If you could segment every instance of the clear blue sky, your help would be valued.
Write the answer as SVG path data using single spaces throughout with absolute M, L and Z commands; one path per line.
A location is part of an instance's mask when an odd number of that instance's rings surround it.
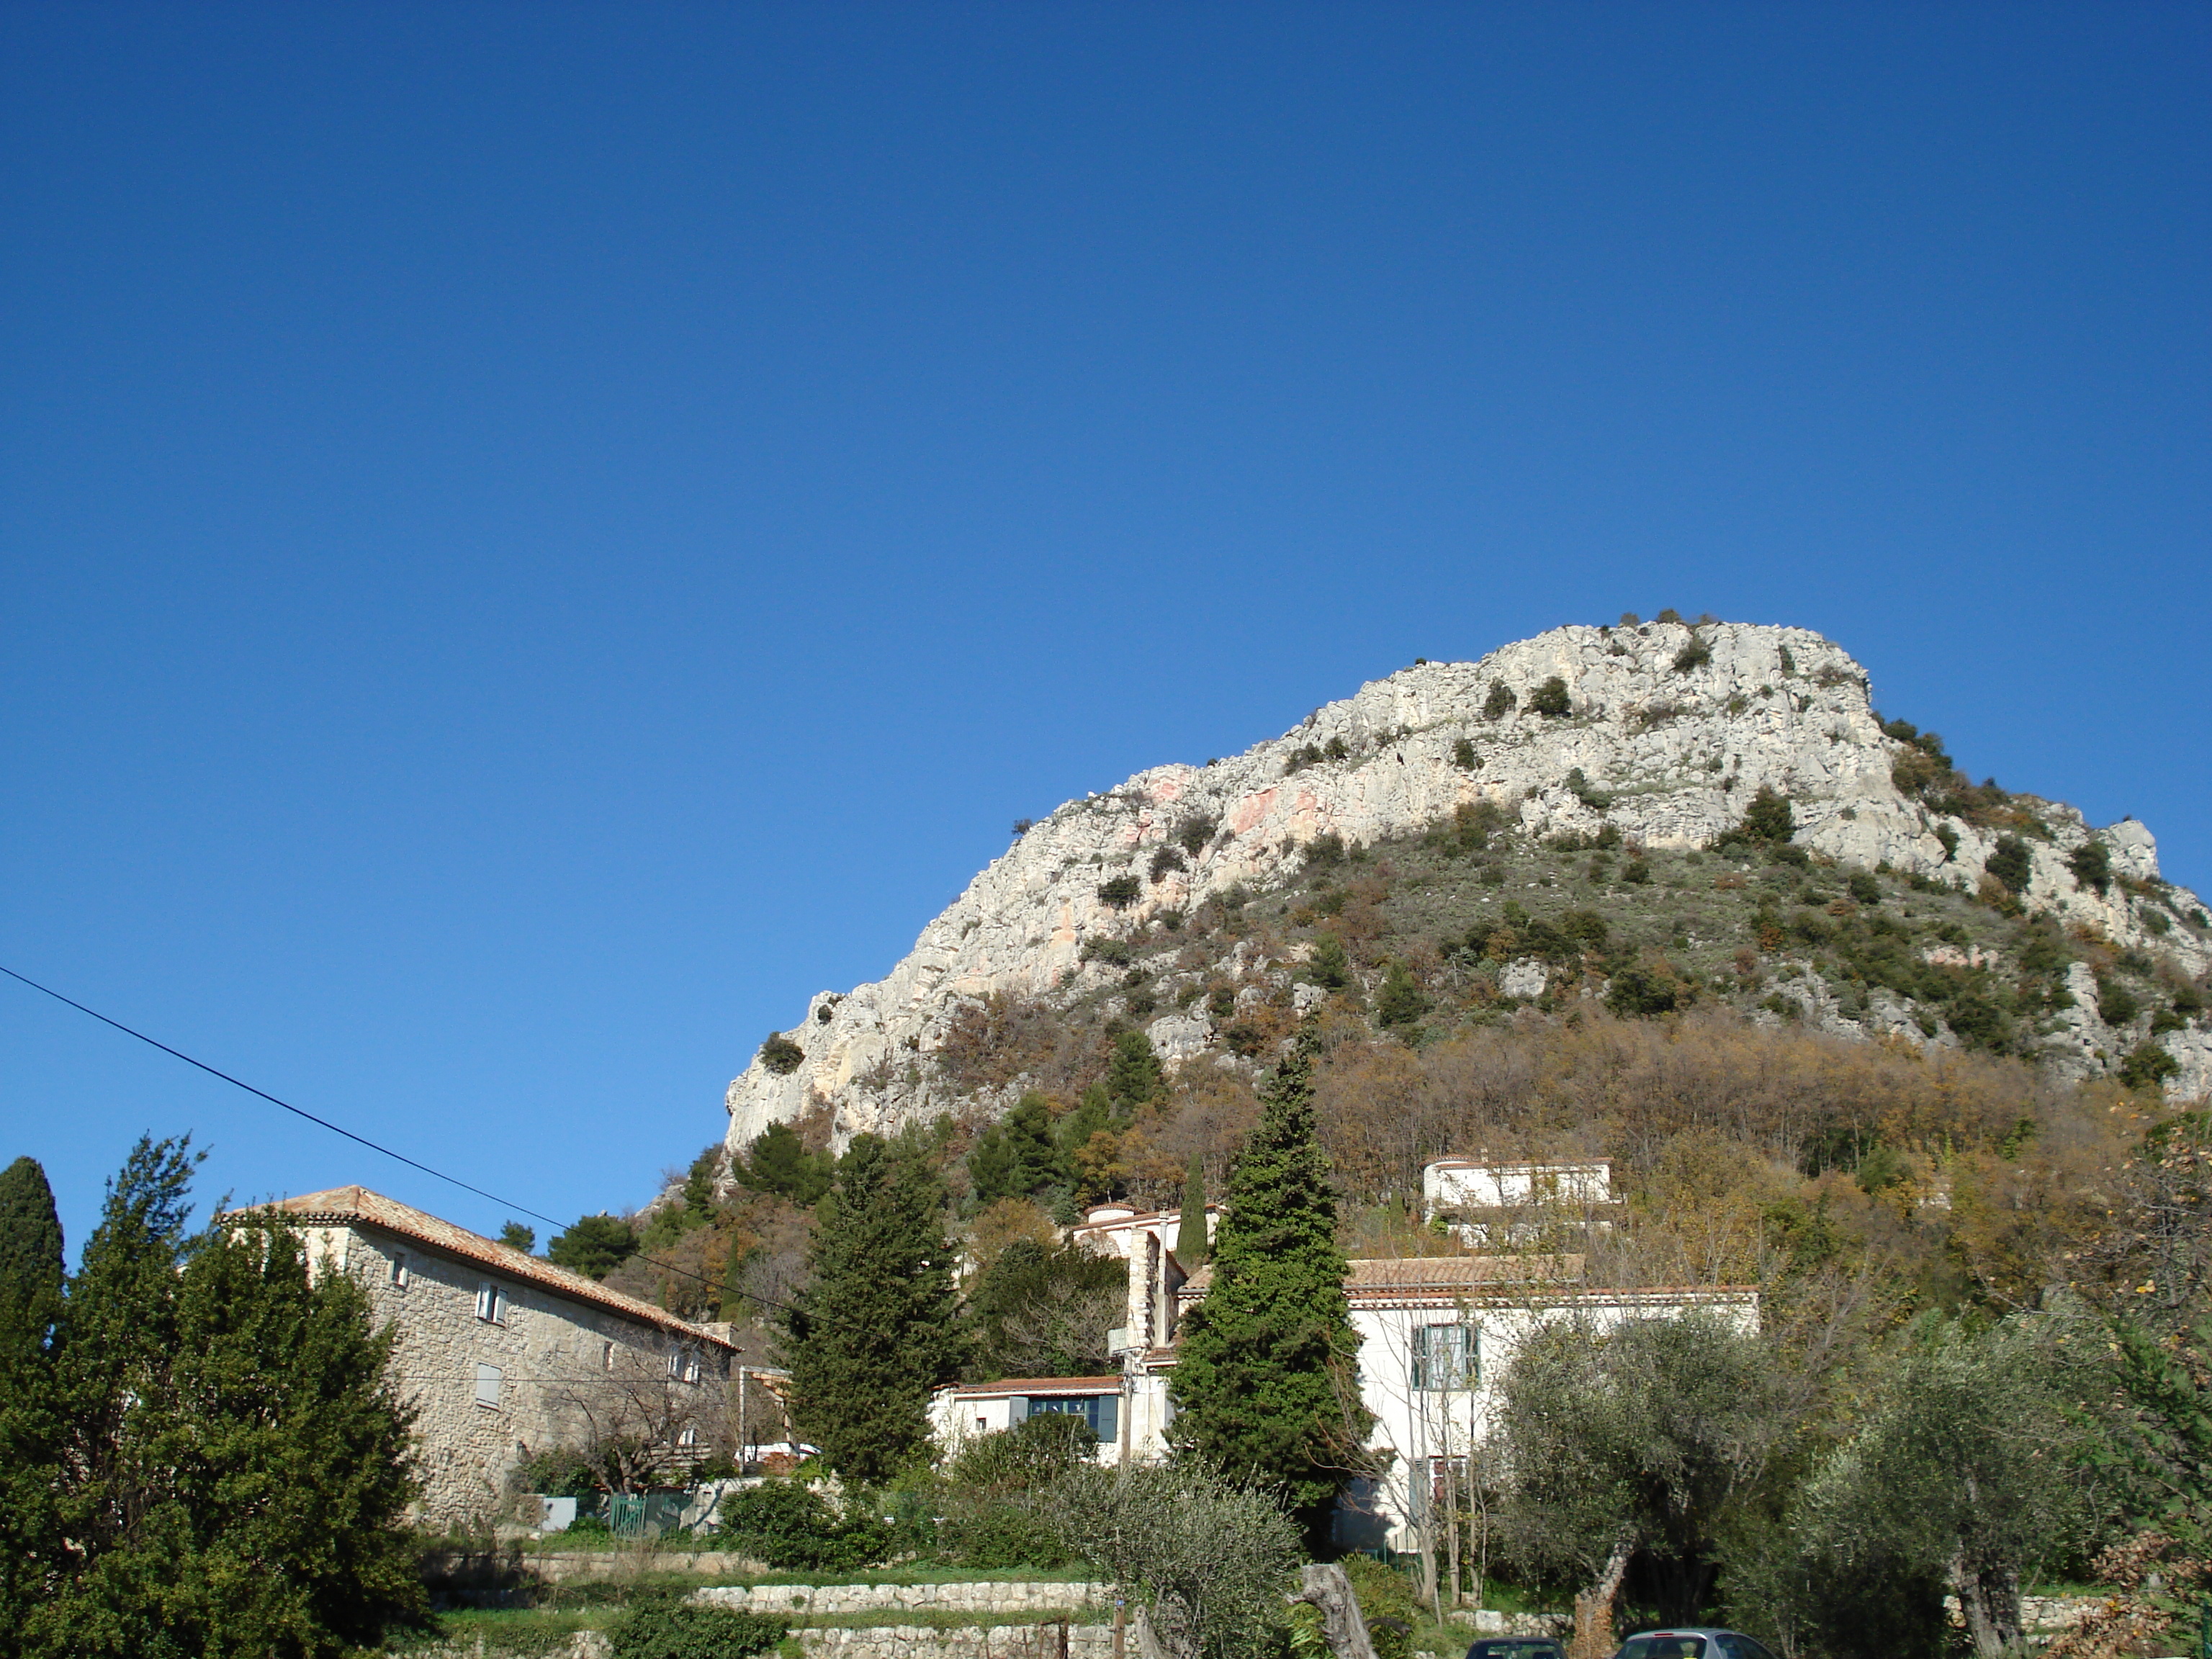
M 2199 5 L 267 5 L 18 4 L 0 21 L 0 959 L 269 1088 L 556 1216 L 635 1203 L 722 1129 L 721 1085 L 811 992 L 878 976 L 1024 816 L 1150 764 L 1234 751 L 1417 657 L 1468 657 L 1556 623 L 1673 607 L 1820 629 L 1869 665 L 1884 711 L 1939 727 L 1973 774 L 2151 823 L 2176 879 L 2212 884 L 2205 736 L 2212 12 Z M 212 1151 L 204 1190 L 254 1196 L 360 1181 L 483 1229 L 505 1213 L 279 1115 L 19 988 L 0 986 L 0 1152 L 46 1161 L 75 1247 L 133 1137 L 192 1128 Z

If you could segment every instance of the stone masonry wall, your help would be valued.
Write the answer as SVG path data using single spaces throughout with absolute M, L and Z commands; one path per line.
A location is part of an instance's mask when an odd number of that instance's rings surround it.
M 807 1629 L 793 1632 L 804 1651 L 820 1659 L 1114 1659 L 1114 1633 L 1110 1625 L 1028 1625 L 945 1628 L 919 1626 Z M 1133 1659 L 1138 1646 L 1133 1632 L 1125 1638 L 1127 1654 Z
M 988 1613 L 1036 1620 L 1046 1614 L 1105 1605 L 1110 1599 L 1111 1586 L 1096 1583 L 1040 1581 L 986 1581 L 952 1583 L 734 1586 L 707 1588 L 694 1594 L 693 1601 L 718 1607 L 797 1618 L 908 1611 L 950 1613 Z
M 433 1526 L 459 1524 L 488 1516 L 499 1506 L 510 1471 L 529 1454 L 581 1440 L 586 1428 L 562 1392 L 608 1374 L 611 1347 L 617 1365 L 664 1364 L 668 1340 L 657 1328 L 522 1281 L 416 1242 L 363 1227 L 310 1229 L 310 1257 L 352 1273 L 368 1292 L 376 1322 L 393 1322 L 398 1331 L 392 1366 L 404 1396 L 418 1407 L 417 1431 L 427 1486 L 422 1502 L 422 1517 Z M 696 1388 L 706 1391 L 726 1387 L 726 1359 L 716 1350 L 706 1349 Z M 497 1406 L 477 1403 L 477 1364 L 495 1365 L 501 1373 Z M 501 1286 L 498 1320 L 477 1318 L 477 1285 L 489 1278 Z

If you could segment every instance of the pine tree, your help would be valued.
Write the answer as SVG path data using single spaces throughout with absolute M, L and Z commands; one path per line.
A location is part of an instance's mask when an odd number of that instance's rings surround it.
M 863 1133 L 853 1140 L 820 1206 L 808 1254 L 810 1282 L 783 1317 L 793 1419 L 800 1434 L 820 1448 L 831 1469 L 845 1480 L 872 1484 L 888 1480 L 912 1463 L 928 1444 L 927 1404 L 933 1388 L 957 1380 L 969 1345 L 952 1286 L 953 1249 L 945 1235 L 943 1185 L 915 1150 Z
M 1005 1120 L 981 1135 L 969 1161 L 973 1191 L 978 1204 L 987 1204 L 1003 1198 L 1030 1195 L 1070 1179 L 1068 1169 L 1055 1143 L 1048 1105 L 1042 1094 L 1027 1091 Z
M 1326 1157 L 1316 1139 L 1313 1094 L 1314 1044 L 1309 1031 L 1278 1067 L 1263 1092 L 1264 1115 L 1241 1149 L 1231 1174 L 1225 1213 L 1212 1241 L 1212 1287 L 1183 1322 L 1171 1388 L 1176 1406 L 1176 1443 L 1216 1462 L 1228 1475 L 1273 1487 L 1316 1538 L 1323 1535 L 1329 1506 L 1344 1479 L 1359 1471 L 1372 1416 L 1359 1401 L 1352 1368 L 1360 1338 L 1351 1324 L 1344 1289 L 1347 1262 L 1335 1243 L 1335 1207 Z
M 1143 1103 L 1159 1096 L 1164 1088 L 1162 1066 L 1148 1036 L 1141 1030 L 1124 1030 L 1117 1036 L 1105 1079 L 1108 1094 L 1114 1102 L 1126 1108 Z
M 1193 1151 L 1188 1162 L 1174 1253 L 1178 1263 L 1187 1273 L 1195 1273 L 1207 1259 L 1209 1238 L 1206 1218 L 1203 1163 L 1200 1154 Z
M 814 1205 L 830 1187 L 834 1165 L 827 1153 L 807 1153 L 799 1135 L 785 1122 L 770 1123 L 749 1146 L 750 1158 L 739 1166 L 740 1177 L 755 1191 L 779 1194 L 804 1207 Z

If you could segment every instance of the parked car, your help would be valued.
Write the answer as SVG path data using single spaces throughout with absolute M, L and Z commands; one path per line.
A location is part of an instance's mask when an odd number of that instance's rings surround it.
M 1676 1627 L 1637 1633 L 1628 1638 L 1618 1650 L 1613 1659 L 1776 1659 L 1770 1651 L 1753 1638 L 1734 1631 L 1711 1627 Z
M 1474 1642 L 1468 1650 L 1464 1659 L 1566 1659 L 1564 1649 L 1557 1641 L 1546 1638 L 1483 1638 Z

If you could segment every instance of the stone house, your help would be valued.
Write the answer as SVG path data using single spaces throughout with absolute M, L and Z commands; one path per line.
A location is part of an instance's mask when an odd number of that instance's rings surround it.
M 419 1454 L 425 1480 L 421 1516 L 433 1526 L 460 1523 L 491 1514 L 504 1499 L 518 1464 L 535 1452 L 589 1444 L 599 1436 L 641 1435 L 668 1464 L 694 1462 L 724 1433 L 738 1350 L 724 1327 L 702 1326 L 356 1185 L 288 1199 L 273 1206 L 301 1229 L 316 1269 L 351 1273 L 369 1294 L 375 1320 L 398 1328 L 392 1366 L 404 1396 L 418 1408 Z

